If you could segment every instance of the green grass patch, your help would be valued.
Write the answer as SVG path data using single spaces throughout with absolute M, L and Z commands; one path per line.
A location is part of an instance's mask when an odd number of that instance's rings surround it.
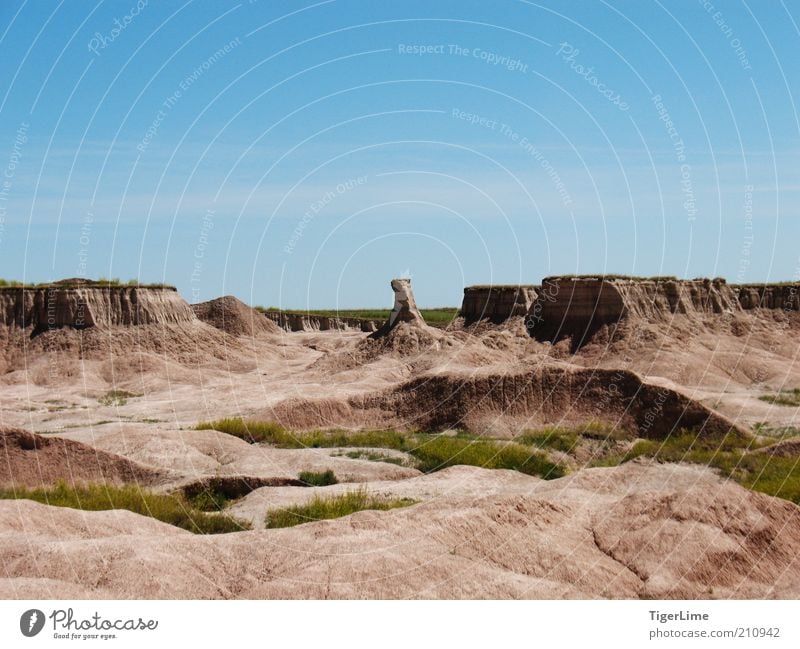
M 427 473 L 437 471 L 450 466 L 461 465 L 477 466 L 489 469 L 508 469 L 549 479 L 561 477 L 566 474 L 564 468 L 550 461 L 541 453 L 514 442 L 501 442 L 490 440 L 473 440 L 455 437 L 437 436 L 428 440 L 424 440 L 415 448 L 409 449 L 409 453 L 417 459 L 419 469 Z
M 355 432 L 340 430 L 325 431 L 291 432 L 276 422 L 260 421 L 246 421 L 241 418 L 226 418 L 209 422 L 202 422 L 195 427 L 199 430 L 214 430 L 233 435 L 252 443 L 268 443 L 281 448 L 299 449 L 308 448 L 367 447 L 380 448 L 390 448 L 404 451 L 408 445 L 408 436 L 398 432 L 389 430 L 359 431 Z
M 795 388 L 791 390 L 781 390 L 779 393 L 758 396 L 759 400 L 776 405 L 795 407 L 800 407 L 800 388 Z
M 275 422 L 259 422 L 245 421 L 240 418 L 231 418 L 198 424 L 197 429 L 204 430 L 211 429 L 234 435 L 248 441 L 269 443 L 281 448 L 336 448 L 349 447 L 405 451 L 415 459 L 416 467 L 424 472 L 431 472 L 455 465 L 468 465 L 492 468 L 510 469 L 547 478 L 556 478 L 565 475 L 564 468 L 547 460 L 544 454 L 518 443 L 478 438 L 464 433 L 452 436 L 417 433 L 405 433 L 389 430 L 355 431 L 334 430 L 328 431 L 290 432 Z
M 220 511 L 228 506 L 232 500 L 223 490 L 214 488 L 213 484 L 208 487 L 200 491 L 194 496 L 187 501 L 193 508 L 203 512 L 213 512 Z
M 343 494 L 326 496 L 318 495 L 307 503 L 286 508 L 273 510 L 267 513 L 266 524 L 267 528 L 284 528 L 315 521 L 335 519 L 360 511 L 369 510 L 379 510 L 384 511 L 409 506 L 417 502 L 410 499 L 395 499 L 381 498 L 369 495 L 365 487 L 350 491 Z
M 317 487 L 328 486 L 338 484 L 339 481 L 336 477 L 334 472 L 330 469 L 323 472 L 303 471 L 298 474 L 298 479 L 302 482 L 309 486 L 319 486 Z
M 766 422 L 758 422 L 753 425 L 753 431 L 758 435 L 772 437 L 776 439 L 783 439 L 789 437 L 796 437 L 800 436 L 800 427 L 792 426 L 773 426 Z
M 126 405 L 129 398 L 134 398 L 143 396 L 143 395 L 122 390 L 118 390 L 111 390 L 97 399 L 100 404 L 104 406 L 122 406 Z
M 158 494 L 143 490 L 135 486 L 114 486 L 105 484 L 73 485 L 61 481 L 53 487 L 32 489 L 0 489 L 0 499 L 27 499 L 54 506 L 93 511 L 120 509 L 131 511 L 199 534 L 213 534 L 234 532 L 251 528 L 250 524 L 224 515 L 206 513 L 199 510 L 181 496 L 168 494 Z

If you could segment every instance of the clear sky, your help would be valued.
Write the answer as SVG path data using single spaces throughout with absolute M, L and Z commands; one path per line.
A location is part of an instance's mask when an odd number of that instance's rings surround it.
M 800 2 L 659 1 L 589 2 L 342 0 L 210 2 L 1 0 L 0 22 L 0 276 L 35 282 L 85 275 L 172 282 L 190 302 L 232 293 L 249 303 L 297 308 L 389 306 L 391 277 L 410 276 L 421 306 L 459 305 L 464 285 L 479 283 L 536 283 L 548 274 L 610 272 L 643 275 L 722 276 L 733 282 L 800 279 L 800 58 Z

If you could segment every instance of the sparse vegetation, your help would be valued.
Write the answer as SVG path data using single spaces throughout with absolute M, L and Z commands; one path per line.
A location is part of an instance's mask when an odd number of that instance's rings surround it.
M 339 481 L 336 477 L 334 472 L 330 469 L 323 472 L 303 471 L 298 474 L 298 479 L 302 482 L 309 486 L 318 486 L 316 487 L 328 486 L 338 484 Z
M 757 435 L 767 436 L 779 439 L 790 437 L 796 437 L 800 436 L 800 427 L 792 426 L 773 426 L 766 422 L 758 422 L 752 426 L 754 431 Z
M 679 281 L 676 276 L 640 276 L 620 274 L 566 274 L 564 275 L 555 275 L 544 278 L 543 283 L 549 280 L 560 279 L 582 279 L 615 280 L 648 281 Z
M 241 418 L 228 418 L 198 424 L 196 428 L 200 430 L 212 429 L 239 437 L 251 443 L 268 443 L 281 448 L 321 448 L 356 447 L 389 448 L 399 450 L 406 450 L 408 436 L 398 432 L 381 430 L 352 432 L 341 430 L 298 432 L 290 432 L 278 423 L 266 421 L 245 421 Z
M 242 494 L 234 489 L 226 488 L 226 484 L 222 479 L 216 478 L 211 479 L 184 489 L 183 493 L 189 503 L 193 508 L 203 512 L 214 512 L 221 511 L 240 498 Z
M 723 476 L 733 479 L 744 487 L 786 499 L 800 504 L 800 457 L 778 457 L 765 453 L 752 452 L 772 442 L 756 442 L 749 438 L 733 432 L 723 436 L 698 435 L 696 431 L 685 430 L 662 441 L 640 440 L 624 455 L 607 459 L 594 465 L 613 466 L 643 456 L 666 462 L 686 462 L 716 468 Z
M 142 394 L 134 393 L 123 390 L 114 389 L 109 391 L 97 399 L 100 404 L 104 406 L 122 406 L 126 405 L 129 398 L 134 398 L 143 396 Z
M 548 426 L 526 431 L 514 439 L 518 443 L 529 446 L 534 446 L 539 448 L 556 450 L 567 453 L 572 452 L 579 443 L 582 437 L 601 440 L 613 440 L 632 437 L 629 433 L 603 422 L 591 421 L 584 424 L 573 426 Z
M 181 496 L 153 493 L 132 485 L 116 486 L 105 484 L 71 485 L 61 481 L 53 487 L 32 489 L 0 489 L 0 499 L 27 499 L 54 506 L 93 511 L 120 509 L 131 511 L 200 534 L 215 534 L 239 531 L 251 528 L 250 523 L 219 514 L 211 514 L 200 511 Z
M 280 312 L 291 315 L 351 318 L 369 320 L 387 320 L 391 312 L 391 309 L 345 309 L 289 310 L 272 307 L 255 306 L 255 309 L 262 312 Z M 455 307 L 442 307 L 438 308 L 420 309 L 420 312 L 427 323 L 432 326 L 443 327 L 449 324 L 456 316 L 459 310 Z
M 284 528 L 310 522 L 339 518 L 359 511 L 370 510 L 388 510 L 413 505 L 416 501 L 409 499 L 397 499 L 381 498 L 369 495 L 365 487 L 342 494 L 326 496 L 317 495 L 310 502 L 284 509 L 276 509 L 267 513 L 266 524 L 267 528 Z
M 774 394 L 762 395 L 758 397 L 760 400 L 775 405 L 779 405 L 793 407 L 800 407 L 800 388 L 795 388 L 790 390 L 782 390 Z
M 27 283 L 16 280 L 11 280 L 0 278 L 0 288 L 14 288 L 35 289 L 50 288 L 59 289 L 82 288 L 126 287 L 134 287 L 176 290 L 176 286 L 162 283 L 140 283 L 138 279 L 130 279 L 125 283 L 121 282 L 119 278 L 107 278 L 101 277 L 96 280 L 76 278 L 54 282 Z
M 485 439 L 462 433 L 456 436 L 437 435 L 420 433 L 405 433 L 389 430 L 359 431 L 316 431 L 292 433 L 274 422 L 246 422 L 239 417 L 198 424 L 197 429 L 213 429 L 240 437 L 249 441 L 264 442 L 283 448 L 338 448 L 343 447 L 380 448 L 404 451 L 415 459 L 416 467 L 425 472 L 431 472 L 455 465 L 468 465 L 492 468 L 510 469 L 547 478 L 556 478 L 565 475 L 563 467 L 547 460 L 544 454 L 517 443 Z

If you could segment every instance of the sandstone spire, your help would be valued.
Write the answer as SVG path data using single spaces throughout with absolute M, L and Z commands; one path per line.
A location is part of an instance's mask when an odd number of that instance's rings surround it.
M 401 322 L 406 322 L 416 324 L 425 324 L 422 316 L 417 308 L 411 285 L 411 279 L 392 279 L 391 286 L 394 292 L 394 306 L 387 323 L 389 329 L 393 328 L 397 324 Z

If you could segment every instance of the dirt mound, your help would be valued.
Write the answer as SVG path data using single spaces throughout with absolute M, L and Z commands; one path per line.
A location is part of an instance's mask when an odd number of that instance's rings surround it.
M 282 330 L 278 325 L 254 309 L 245 304 L 233 296 L 226 296 L 190 306 L 199 319 L 216 328 L 234 336 L 244 336 L 253 337 L 265 334 L 273 334 L 278 333 Z
M 0 428 L 0 454 L 2 458 L 0 465 L 0 484 L 4 487 L 38 487 L 64 480 L 70 483 L 92 482 L 131 483 L 146 485 L 158 484 L 168 478 L 168 472 L 145 467 L 122 457 L 101 451 L 81 443 L 55 437 L 46 437 L 20 429 Z
M 389 328 L 384 328 L 362 339 L 352 348 L 331 353 L 319 359 L 312 367 L 318 373 L 338 373 L 360 367 L 384 358 L 400 359 L 411 365 L 421 361 L 426 364 L 430 353 L 455 344 L 453 339 L 440 330 L 433 327 L 406 322 L 400 322 Z
M 301 428 L 348 426 L 395 427 L 430 430 L 466 427 L 482 433 L 504 420 L 512 430 L 546 424 L 583 423 L 589 420 L 600 420 L 636 436 L 661 439 L 682 428 L 696 429 L 704 433 L 725 433 L 736 428 L 732 422 L 699 403 L 672 389 L 647 383 L 630 371 L 594 370 L 565 366 L 538 366 L 521 373 L 439 373 L 420 376 L 388 390 L 352 396 L 346 400 L 288 400 L 270 410 L 271 417 L 290 427 Z
M 0 552 L 6 578 L 0 582 L 0 596 L 42 598 L 56 585 L 79 597 L 120 598 L 550 598 L 797 598 L 800 594 L 800 508 L 789 502 L 754 493 L 696 467 L 630 463 L 617 468 L 588 470 L 550 482 L 533 479 L 505 494 L 494 487 L 496 472 L 478 469 L 444 472 L 440 479 L 454 481 L 451 495 L 442 483 L 435 498 L 387 512 L 364 511 L 345 518 L 282 529 L 199 536 L 125 512 L 83 512 L 24 501 L 0 502 L 0 526 L 6 531 Z M 476 496 L 454 488 L 463 481 L 472 483 Z

